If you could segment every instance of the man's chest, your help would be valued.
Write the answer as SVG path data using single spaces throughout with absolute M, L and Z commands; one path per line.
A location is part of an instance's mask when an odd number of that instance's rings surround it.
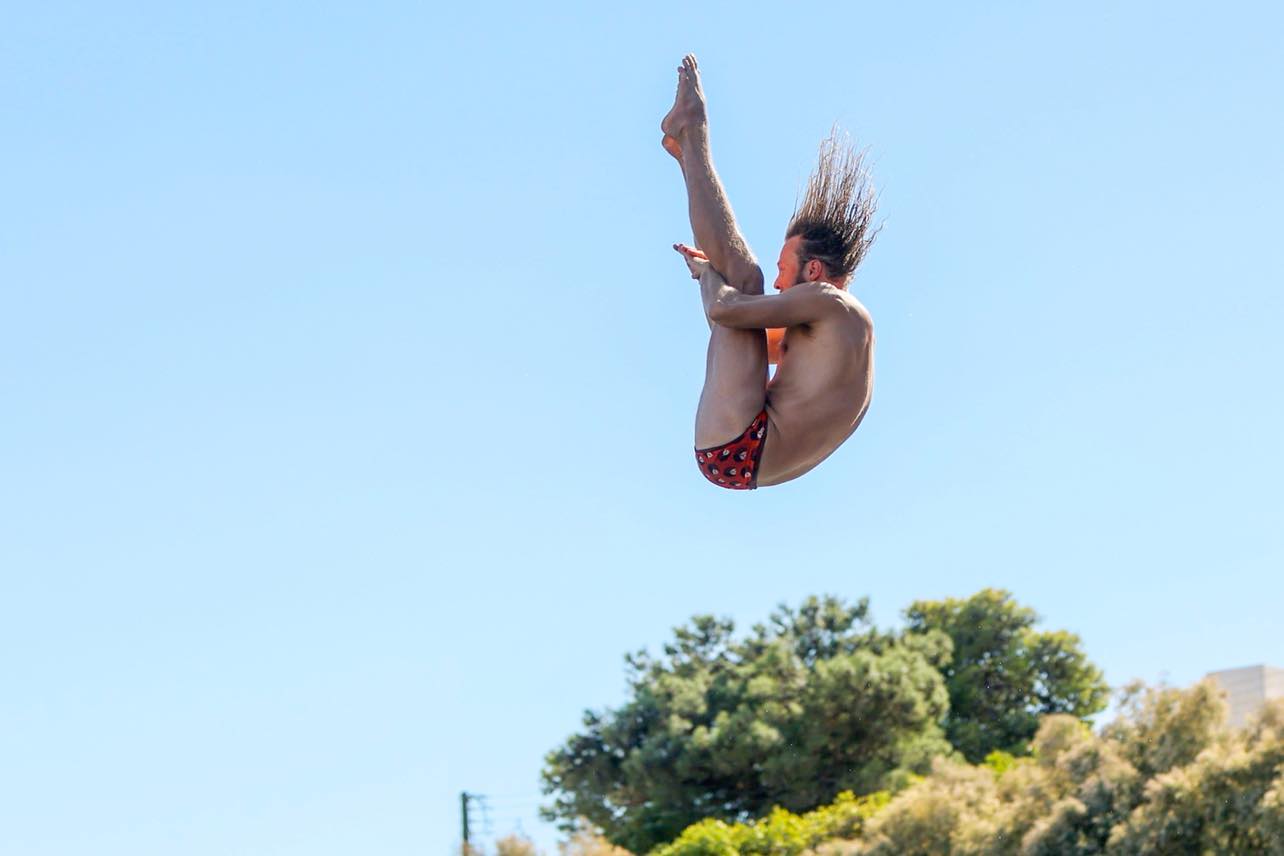
M 814 350 L 821 344 L 824 331 L 817 324 L 809 323 L 786 328 L 780 342 L 780 351 L 782 359 L 792 351 L 797 357 Z
M 862 360 L 861 348 L 837 325 L 815 323 L 787 328 L 779 344 L 779 359 L 775 379 L 810 389 L 819 385 L 832 384 L 836 378 L 850 374 L 849 370 Z

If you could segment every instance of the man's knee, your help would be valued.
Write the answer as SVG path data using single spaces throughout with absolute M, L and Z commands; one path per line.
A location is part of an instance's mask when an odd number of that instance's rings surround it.
M 764 275 L 760 266 L 751 262 L 742 262 L 734 265 L 733 270 L 729 272 L 728 283 L 744 294 L 753 295 L 762 295 L 764 291 Z

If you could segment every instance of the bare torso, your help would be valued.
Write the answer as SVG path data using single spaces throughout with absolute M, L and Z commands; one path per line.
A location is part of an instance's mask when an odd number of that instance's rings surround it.
M 829 286 L 834 308 L 812 323 L 787 328 L 779 346 L 779 362 L 774 376 L 768 384 L 766 398 L 769 426 L 757 483 L 763 486 L 778 484 L 802 475 L 826 458 L 856 430 L 868 407 L 872 392 L 874 364 L 874 336 L 869 314 L 863 305 L 845 290 Z

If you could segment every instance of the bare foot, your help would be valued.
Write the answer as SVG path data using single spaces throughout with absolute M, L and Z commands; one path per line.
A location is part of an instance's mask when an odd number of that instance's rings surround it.
M 680 142 L 683 134 L 687 129 L 703 126 L 707 121 L 705 102 L 700 81 L 695 55 L 687 54 L 678 70 L 678 82 L 674 105 L 661 122 L 661 129 L 664 134 L 662 145 L 671 155 L 680 160 L 682 152 Z
M 697 248 L 676 242 L 672 247 L 681 254 L 688 267 L 693 279 L 699 280 L 704 272 L 709 266 L 709 260 L 706 254 Z

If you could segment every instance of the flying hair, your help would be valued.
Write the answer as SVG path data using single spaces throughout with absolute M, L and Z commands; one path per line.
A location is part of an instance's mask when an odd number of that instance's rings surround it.
M 809 179 L 805 194 L 797 205 L 786 232 L 786 238 L 801 237 L 800 261 L 819 260 L 833 279 L 844 280 L 852 274 L 860 263 L 881 227 L 872 225 L 878 200 L 865 165 L 865 151 L 857 151 L 848 135 L 835 126 L 820 146 L 818 165 Z

